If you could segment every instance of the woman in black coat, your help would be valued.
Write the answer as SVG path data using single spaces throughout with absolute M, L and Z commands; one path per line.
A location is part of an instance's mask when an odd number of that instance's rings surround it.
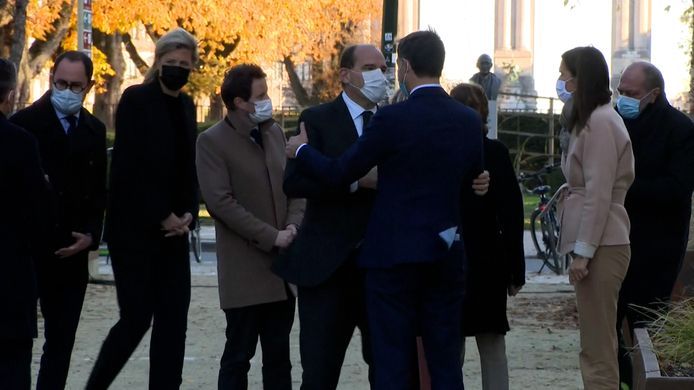
M 193 36 L 181 28 L 171 31 L 160 38 L 156 45 L 155 60 L 143 84 L 128 88 L 122 95 L 116 114 L 116 136 L 112 159 L 110 182 L 110 196 L 107 208 L 106 237 L 111 255 L 121 319 L 111 330 L 103 345 L 88 382 L 87 389 L 105 389 L 115 378 L 152 324 L 150 355 L 150 388 L 175 389 L 181 385 L 190 292 L 190 273 L 188 231 L 197 215 L 198 202 L 194 160 L 196 131 L 195 108 L 192 99 L 181 92 L 197 59 L 197 42 Z
M 501 142 L 484 137 L 484 158 L 485 168 L 490 174 L 489 192 L 484 196 L 477 196 L 470 191 L 463 195 L 461 208 L 462 212 L 463 237 L 468 263 L 468 269 L 463 316 L 463 332 L 465 336 L 475 336 L 481 360 L 483 390 L 508 389 L 508 368 L 505 350 L 505 334 L 509 329 L 506 313 L 507 295 L 516 295 L 525 282 L 525 264 L 523 244 L 524 220 L 522 196 L 507 149 Z M 488 114 L 488 104 L 482 88 L 473 84 L 461 84 L 451 89 L 451 96 L 479 112 L 485 124 Z M 486 135 L 487 129 L 484 124 L 482 130 Z

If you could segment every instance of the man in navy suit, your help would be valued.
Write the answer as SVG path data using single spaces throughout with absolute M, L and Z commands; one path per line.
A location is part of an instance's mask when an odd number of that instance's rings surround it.
M 376 389 L 409 389 L 416 371 L 411 353 L 417 334 L 421 334 L 434 389 L 463 389 L 460 361 L 461 329 L 460 325 L 464 280 L 464 253 L 459 231 L 460 195 L 482 170 L 482 139 L 479 114 L 452 100 L 439 84 L 445 56 L 444 44 L 434 31 L 419 31 L 406 36 L 398 45 L 398 78 L 403 92 L 411 96 L 404 102 L 382 108 L 372 118 L 361 137 L 339 159 L 328 159 L 307 143 L 310 127 L 291 138 L 287 146 L 287 156 L 296 159 L 297 169 L 335 188 L 342 188 L 364 176 L 373 166 L 378 166 L 378 190 L 358 262 L 366 271 L 366 300 L 375 369 Z

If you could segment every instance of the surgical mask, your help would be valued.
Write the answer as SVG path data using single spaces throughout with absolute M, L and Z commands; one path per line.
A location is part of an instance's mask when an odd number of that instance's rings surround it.
M 375 69 L 368 71 L 362 72 L 364 83 L 363 87 L 359 88 L 361 92 L 367 99 L 373 103 L 379 103 L 387 97 L 387 81 L 383 72 L 379 69 Z
M 179 66 L 169 65 L 162 65 L 162 66 L 159 78 L 167 89 L 174 91 L 177 91 L 187 84 L 190 73 L 190 69 L 184 68 Z
M 638 99 L 622 95 L 620 95 L 617 101 L 617 110 L 624 118 L 629 119 L 636 119 L 640 115 L 641 109 L 641 102 L 653 92 L 651 91 L 640 99 Z
M 564 80 L 558 79 L 556 83 L 556 89 L 557 95 L 560 100 L 565 103 L 572 97 L 572 93 L 567 90 L 566 87 L 566 83 L 572 79 L 566 80 Z
M 399 85 L 400 91 L 403 97 L 409 97 L 410 92 L 408 90 L 405 82 L 407 73 L 409 70 L 409 64 L 408 62 L 408 66 L 403 77 L 402 81 L 399 81 Z
M 68 87 L 64 90 L 59 90 L 54 88 L 51 92 L 51 102 L 56 109 L 61 113 L 65 115 L 73 115 L 79 112 L 82 106 L 84 96 L 84 92 L 78 93 L 74 93 Z
M 266 121 L 272 118 L 272 111 L 273 113 L 272 103 L 271 99 L 267 99 L 263 100 L 254 102 L 255 112 L 249 113 L 249 117 L 253 123 L 258 124 Z

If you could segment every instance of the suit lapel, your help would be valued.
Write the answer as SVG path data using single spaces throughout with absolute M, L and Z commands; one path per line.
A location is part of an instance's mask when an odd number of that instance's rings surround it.
M 335 112 L 334 120 L 335 130 L 335 136 L 340 143 L 341 144 L 345 145 L 345 149 L 357 140 L 358 136 L 357 130 L 354 124 L 354 122 L 341 93 L 333 103 L 333 109 Z

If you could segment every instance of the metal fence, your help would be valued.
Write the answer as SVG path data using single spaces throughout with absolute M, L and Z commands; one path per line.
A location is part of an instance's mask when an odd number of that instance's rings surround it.
M 497 102 L 498 107 L 497 116 L 497 129 L 498 137 L 508 148 L 514 160 L 514 164 L 517 171 L 526 170 L 533 170 L 545 165 L 553 165 L 560 157 L 558 134 L 561 127 L 559 123 L 559 116 L 563 104 L 556 98 L 522 94 L 506 93 L 500 93 Z

